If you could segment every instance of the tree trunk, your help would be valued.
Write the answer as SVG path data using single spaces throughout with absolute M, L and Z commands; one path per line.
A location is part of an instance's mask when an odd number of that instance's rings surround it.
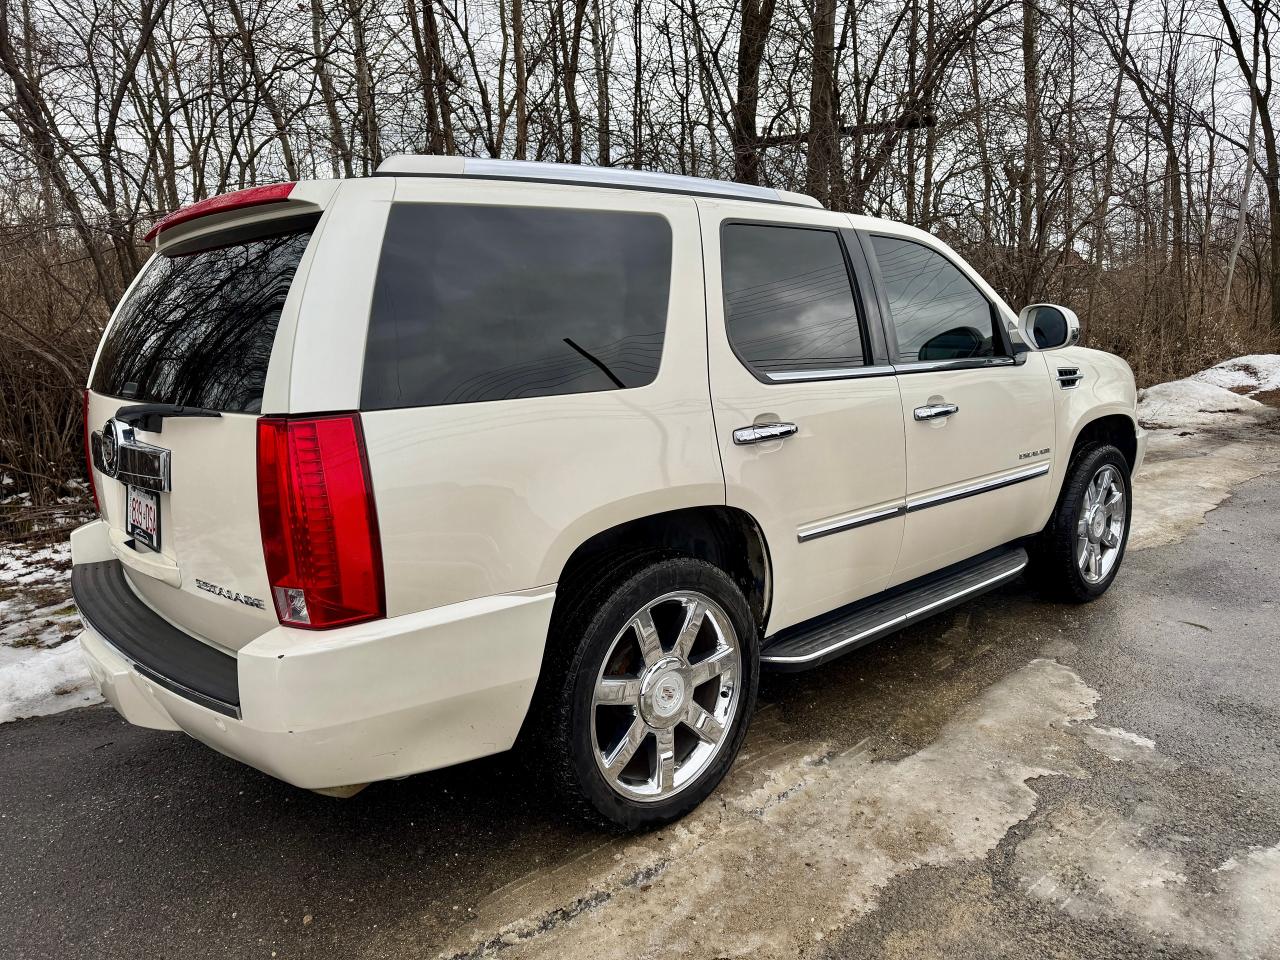
M 730 135 L 734 151 L 734 180 L 748 184 L 758 184 L 760 162 L 757 127 L 760 69 L 774 14 L 775 0 L 743 0 L 737 62 L 736 96 L 731 111 L 732 122 Z
M 809 129 L 806 192 L 825 204 L 829 203 L 836 134 L 834 59 L 836 0 L 813 0 L 812 32 L 813 36 L 813 50 L 809 108 Z

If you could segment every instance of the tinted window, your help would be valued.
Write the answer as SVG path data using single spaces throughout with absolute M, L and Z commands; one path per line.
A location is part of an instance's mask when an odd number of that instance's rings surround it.
M 873 243 L 898 342 L 901 361 L 962 359 L 995 355 L 993 313 L 989 302 L 960 269 L 939 253 L 918 243 L 885 236 L 872 236 Z
M 762 374 L 862 365 L 863 347 L 854 296 L 838 234 L 830 231 L 745 224 L 726 224 L 722 229 L 722 269 L 726 320 L 731 344 L 745 364 Z
M 638 387 L 652 382 L 658 371 L 667 314 L 671 263 L 671 232 L 664 218 L 647 214 L 464 205 L 400 204 L 391 209 L 375 286 L 362 389 L 362 408 L 371 409 L 463 403 Z
M 227 244 L 216 248 L 176 256 L 156 255 L 121 308 L 103 345 L 91 388 L 105 395 L 144 402 L 176 403 L 229 412 L 259 412 L 268 363 L 283 304 L 312 231 L 304 230 Z

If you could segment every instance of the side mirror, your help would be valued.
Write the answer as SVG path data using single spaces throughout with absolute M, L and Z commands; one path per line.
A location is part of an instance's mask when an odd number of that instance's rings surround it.
M 1038 350 L 1051 350 L 1073 345 L 1080 339 L 1080 325 L 1077 315 L 1069 308 L 1052 304 L 1041 303 L 1027 306 L 1019 314 L 1018 326 L 1023 339 Z

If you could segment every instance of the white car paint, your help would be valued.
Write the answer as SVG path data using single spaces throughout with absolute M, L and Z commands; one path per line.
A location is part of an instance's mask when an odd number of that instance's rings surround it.
M 188 633 L 236 657 L 242 707 L 239 719 L 219 715 L 144 678 L 93 629 L 84 630 L 81 646 L 106 697 L 131 723 L 184 731 L 227 754 L 304 788 L 330 788 L 427 770 L 510 748 L 523 722 L 540 669 L 560 571 L 581 543 L 624 522 L 682 508 L 728 505 L 746 511 L 763 535 L 769 566 L 766 635 L 1042 528 L 1051 512 L 1076 438 L 1087 422 L 1113 413 L 1134 421 L 1133 377 L 1121 359 L 1075 346 L 1045 354 L 1031 349 L 1008 367 L 763 384 L 736 359 L 725 334 L 718 248 L 719 223 L 733 218 L 889 233 L 923 243 L 951 258 L 992 302 L 1015 340 L 1016 316 L 989 285 L 939 240 L 905 225 L 824 211 L 808 201 L 792 205 L 585 185 L 400 175 L 299 184 L 286 203 L 197 219 L 160 235 L 161 249 L 239 225 L 311 209 L 321 215 L 288 297 L 270 356 L 262 413 L 301 414 L 358 409 L 370 305 L 383 232 L 392 203 L 464 203 L 629 211 L 661 215 L 671 227 L 673 252 L 667 331 L 659 374 L 648 387 L 361 414 L 381 532 L 387 617 L 319 633 L 280 626 L 269 599 L 259 610 L 195 588 L 197 578 L 254 598 L 270 598 L 257 516 L 253 415 L 225 415 L 220 421 L 168 420 L 161 436 L 143 438 L 173 450 L 174 488 L 164 504 L 161 553 L 139 555 L 122 537 L 123 485 L 96 475 L 103 517 L 72 535 L 74 564 L 120 558 L 132 590 L 160 615 Z M 1016 474 L 1042 462 L 1047 473 L 980 496 L 815 537 L 833 524 Z M 800 425 L 795 438 L 743 447 L 733 444 L 732 429 L 777 418 Z M 962 408 L 946 421 L 916 422 L 911 410 L 940 397 Z M 96 428 L 122 401 L 90 393 L 88 422 Z M 1080 386 L 1063 390 L 1054 377 L 1059 365 L 1080 367 Z

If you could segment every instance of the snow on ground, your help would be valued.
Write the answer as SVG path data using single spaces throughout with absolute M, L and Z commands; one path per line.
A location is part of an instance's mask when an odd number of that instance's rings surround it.
M 1229 360 L 1184 379 L 1156 385 L 1139 391 L 1138 413 L 1140 422 L 1148 429 L 1192 429 L 1231 424 L 1233 417 L 1265 413 L 1267 405 L 1276 405 L 1275 397 L 1267 395 L 1280 390 L 1280 354 L 1247 355 Z
M 1280 389 L 1280 353 L 1243 356 L 1227 361 L 1194 375 L 1191 379 L 1250 394 Z
M 79 645 L 75 641 L 80 622 L 69 597 L 70 551 L 67 541 L 36 547 L 0 540 L 0 723 L 102 701 L 80 657 Z M 1183 508 L 1190 491 L 1206 485 L 1166 458 L 1151 455 L 1167 443 L 1181 444 L 1179 437 L 1193 435 L 1195 431 L 1250 422 L 1280 403 L 1280 355 L 1251 355 L 1229 360 L 1182 380 L 1156 385 L 1139 392 L 1138 419 L 1155 432 L 1147 465 L 1140 476 L 1142 496 L 1135 498 L 1152 517 L 1135 510 L 1133 548 L 1168 542 L 1143 528 L 1159 522 L 1164 501 L 1178 501 Z M 1260 468 L 1250 465 L 1248 473 L 1231 474 L 1218 464 L 1211 470 L 1226 487 L 1256 474 Z M 1227 495 L 1227 491 L 1214 491 L 1203 507 L 1209 509 Z M 1167 496 L 1160 496 L 1161 471 L 1169 472 Z M 0 476 L 1 491 L 11 478 Z M 13 494 L 2 501 L 13 504 Z
M 42 715 L 102 700 L 83 662 L 75 638 L 81 624 L 69 597 L 70 548 L 66 540 L 34 549 L 19 543 L 0 543 L 0 723 L 24 717 Z

